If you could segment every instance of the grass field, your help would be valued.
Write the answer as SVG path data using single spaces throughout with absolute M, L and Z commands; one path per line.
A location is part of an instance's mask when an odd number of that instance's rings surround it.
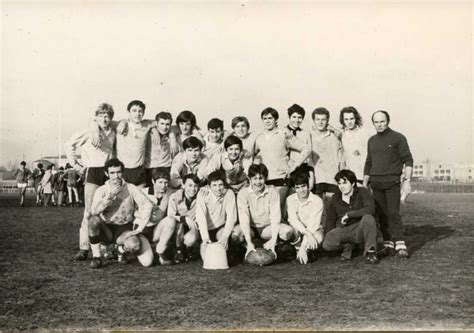
M 74 262 L 70 260 L 77 250 L 78 232 L 82 212 L 82 208 L 36 208 L 31 197 L 25 208 L 17 207 L 17 196 L 3 195 L 0 199 L 0 330 L 129 328 L 136 329 L 233 329 L 241 328 L 296 329 L 474 329 L 474 258 L 474 194 L 413 194 L 403 209 L 408 246 L 412 255 L 406 262 L 387 257 L 377 266 L 367 266 L 361 256 L 349 262 L 340 262 L 338 258 L 321 253 L 316 261 L 305 266 L 291 262 L 262 268 L 239 264 L 227 271 L 207 271 L 202 269 L 200 261 L 175 266 L 143 268 L 136 262 L 124 266 L 113 263 L 100 270 L 88 269 L 89 262 Z

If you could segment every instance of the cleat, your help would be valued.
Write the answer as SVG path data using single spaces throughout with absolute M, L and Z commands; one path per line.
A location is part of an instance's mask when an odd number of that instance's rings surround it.
M 89 266 L 91 266 L 89 267 L 93 269 L 97 269 L 101 267 L 102 267 L 102 259 L 99 257 L 96 257 L 92 258 L 91 262 Z
M 396 256 L 400 259 L 407 259 L 409 256 L 409 254 L 406 246 L 404 241 L 397 241 L 395 247 Z
M 73 258 L 73 260 L 78 261 L 83 261 L 87 260 L 88 256 L 88 250 L 79 250 L 79 251 Z
M 376 251 L 374 250 L 368 250 L 366 254 L 366 263 L 369 264 L 377 264 L 379 263 L 379 259 L 377 258 Z
M 377 253 L 378 256 L 386 257 L 387 256 L 394 256 L 396 252 L 395 250 L 394 243 L 391 241 L 385 241 L 384 244 L 384 248 L 383 248 L 379 251 Z
M 184 258 L 183 251 L 181 250 L 177 250 L 173 259 L 174 263 L 178 264 L 184 262 L 185 260 L 185 256 Z
M 405 249 L 401 249 L 397 251 L 396 252 L 396 256 L 400 259 L 404 260 L 408 258 L 409 256 L 409 254 L 407 250 Z

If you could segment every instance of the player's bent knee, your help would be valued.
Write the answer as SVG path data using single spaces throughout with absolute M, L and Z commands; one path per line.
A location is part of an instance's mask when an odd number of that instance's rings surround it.
M 190 231 L 184 235 L 184 240 L 183 242 L 186 247 L 189 248 L 193 246 L 197 243 L 198 237 L 196 233 L 192 231 Z
M 291 226 L 284 224 L 280 224 L 279 235 L 279 236 L 282 240 L 287 241 L 292 240 L 293 237 L 294 239 L 295 234 L 293 229 Z

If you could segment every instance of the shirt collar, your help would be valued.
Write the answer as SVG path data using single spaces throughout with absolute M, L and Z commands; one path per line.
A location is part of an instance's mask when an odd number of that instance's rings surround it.
M 252 193 L 256 195 L 257 196 L 263 196 L 269 193 L 268 187 L 266 184 L 264 190 L 262 193 L 258 193 L 253 190 L 251 185 L 249 185 L 248 189 L 249 193 Z

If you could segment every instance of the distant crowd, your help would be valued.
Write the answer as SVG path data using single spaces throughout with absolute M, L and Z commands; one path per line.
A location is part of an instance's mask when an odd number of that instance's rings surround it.
M 20 206 L 25 207 L 25 196 L 26 188 L 30 187 L 34 189 L 36 197 L 36 206 L 45 206 L 78 207 L 83 205 L 84 189 L 83 174 L 82 170 L 76 170 L 67 162 L 66 166 L 57 168 L 55 164 L 48 164 L 45 170 L 42 163 L 38 163 L 36 167 L 31 172 L 26 166 L 26 162 L 22 161 L 19 168 L 13 174 L 16 179 L 20 192 Z
M 370 135 L 355 107 L 344 107 L 339 114 L 340 129 L 329 125 L 330 113 L 325 107 L 318 107 L 311 114 L 313 125 L 312 131 L 300 128 L 307 112 L 297 103 L 288 108 L 288 125 L 279 127 L 279 112 L 268 106 L 260 114 L 264 131 L 252 131 L 248 118 L 241 116 L 234 117 L 229 130 L 224 129 L 224 122 L 216 117 L 208 121 L 206 133 L 199 127 L 194 113 L 186 110 L 178 114 L 175 126 L 170 112 L 160 112 L 152 119 L 143 119 L 146 107 L 142 101 L 134 100 L 127 105 L 128 118 L 113 122 L 114 110 L 110 104 L 101 103 L 95 111 L 94 119 L 85 129 L 73 135 L 67 142 L 65 148 L 69 163 L 65 170 L 54 171 L 54 166 L 49 166 L 40 177 L 38 169 L 31 173 L 22 165 L 16 174 L 20 191 L 20 205 L 24 204 L 23 188 L 31 175 L 37 186 L 37 204 L 63 204 L 66 188 L 68 192 L 68 203 L 81 203 L 77 184 L 84 183 L 84 213 L 79 234 L 79 251 L 73 259 L 86 261 L 92 251 L 90 268 L 101 268 L 106 258 L 114 258 L 125 264 L 128 257 L 136 256 L 143 266 L 150 266 L 155 260 L 163 265 L 191 260 L 205 253 L 209 243 L 218 243 L 230 253 L 244 248 L 246 257 L 260 246 L 279 257 L 278 248 L 293 249 L 298 261 L 305 265 L 315 250 L 340 251 L 342 260 L 349 260 L 356 245 L 362 248 L 368 264 L 377 264 L 381 255 L 395 255 L 402 259 L 408 258 L 400 212 L 400 193 L 410 194 L 413 159 L 405 136 L 389 128 L 390 114 L 382 110 L 374 112 L 371 119 L 376 134 Z M 377 252 L 377 232 L 383 236 L 383 248 Z M 77 149 L 81 149 L 81 162 L 77 158 Z

